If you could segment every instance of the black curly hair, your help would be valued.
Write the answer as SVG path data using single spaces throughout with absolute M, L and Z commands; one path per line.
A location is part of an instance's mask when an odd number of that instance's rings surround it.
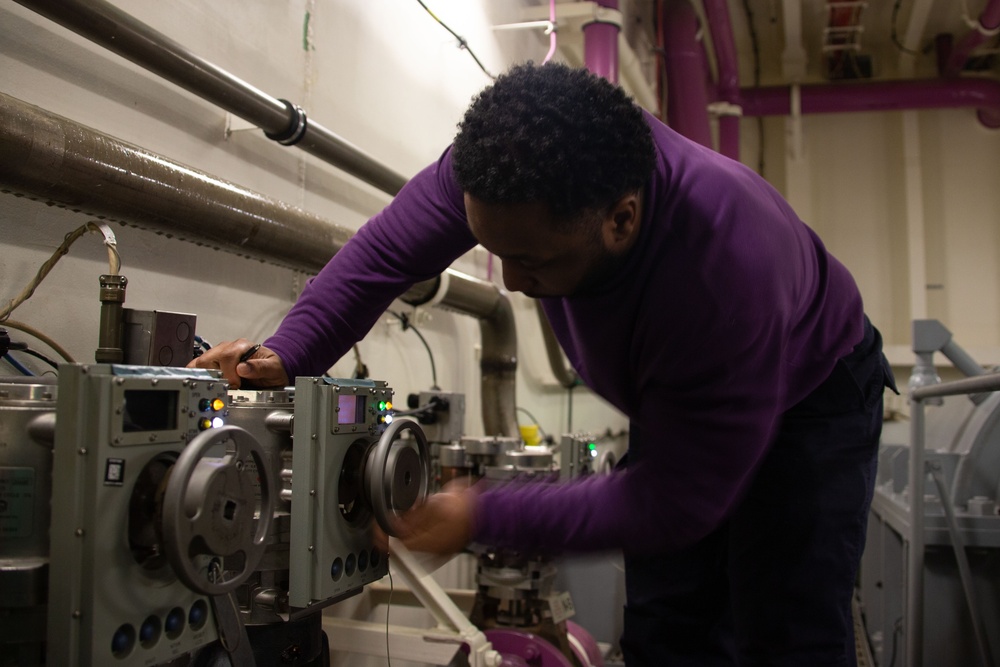
M 621 88 L 588 71 L 553 63 L 537 66 L 530 62 L 512 68 L 474 98 L 461 123 L 453 145 L 453 166 L 460 187 L 475 198 L 488 203 L 544 202 L 558 219 L 572 220 L 586 212 L 606 210 L 628 193 L 639 191 L 647 181 L 654 166 L 654 146 L 641 110 Z

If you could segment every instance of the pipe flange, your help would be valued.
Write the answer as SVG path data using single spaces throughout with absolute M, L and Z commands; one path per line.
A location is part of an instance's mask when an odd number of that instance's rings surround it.
M 279 143 L 286 146 L 292 146 L 300 142 L 306 132 L 308 123 L 306 112 L 299 106 L 285 99 L 278 100 L 283 103 L 290 114 L 289 125 L 284 131 L 277 133 L 264 132 L 266 137 Z

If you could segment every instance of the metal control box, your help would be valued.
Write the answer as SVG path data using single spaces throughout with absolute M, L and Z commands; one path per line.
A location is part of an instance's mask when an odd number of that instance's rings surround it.
M 210 371 L 176 368 L 70 364 L 60 366 L 53 474 L 48 634 L 48 664 L 64 666 L 130 666 L 164 664 L 215 640 L 218 634 L 209 598 L 194 592 L 178 580 L 163 554 L 159 510 L 167 475 L 185 445 L 202 430 L 218 425 L 225 420 L 226 383 Z
M 293 456 L 289 604 L 296 609 L 328 604 L 359 592 L 364 585 L 379 580 L 388 573 L 387 557 L 374 547 L 373 539 L 374 523 L 365 478 L 365 468 L 370 454 L 391 421 L 392 390 L 383 381 L 336 379 L 321 377 L 298 377 L 295 386 L 295 416 L 293 428 Z

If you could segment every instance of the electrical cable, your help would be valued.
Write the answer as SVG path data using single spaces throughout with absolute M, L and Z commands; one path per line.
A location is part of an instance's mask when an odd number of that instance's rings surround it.
M 891 40 L 894 46 L 900 51 L 907 54 L 917 56 L 921 55 L 921 52 L 906 48 L 899 40 L 897 32 L 897 22 L 902 0 L 896 0 L 893 7 L 891 19 Z
M 61 346 L 49 337 L 38 330 L 22 322 L 11 320 L 7 320 L 2 323 L 5 328 L 15 329 L 33 336 L 47 345 L 69 363 L 75 363 L 75 359 Z
M 66 234 L 64 239 L 47 261 L 42 264 L 35 276 L 16 298 L 11 300 L 0 312 L 0 322 L 4 322 L 16 308 L 33 295 L 35 290 L 62 257 L 67 254 L 70 246 L 79 238 L 88 231 L 95 231 L 101 233 L 105 238 L 104 243 L 108 249 L 110 275 L 118 275 L 121 267 L 121 262 L 116 246 L 116 240 L 111 228 L 102 223 L 89 222 Z
M 433 12 L 422 0 L 416 0 L 419 5 L 436 21 L 452 35 L 458 42 L 459 48 L 467 51 L 479 67 L 490 79 L 494 80 L 497 78 L 487 70 L 469 46 L 467 40 L 459 35 L 440 19 Z
M 355 356 L 355 364 L 354 379 L 367 379 L 369 376 L 369 369 L 363 362 L 359 347 L 356 343 L 353 347 L 353 351 Z
M 42 354 L 30 348 L 25 347 L 22 349 L 17 350 L 23 353 L 36 358 L 45 363 L 53 368 L 58 370 L 58 364 L 54 361 Z
M 416 327 L 410 323 L 409 318 L 404 314 L 400 314 L 393 311 L 387 311 L 401 321 L 403 331 L 410 329 L 415 333 L 423 344 L 429 356 L 431 366 L 432 378 L 432 385 L 431 389 L 438 390 L 439 388 L 437 380 L 436 366 L 433 354 L 429 345 L 424 337 Z
M 23 375 L 31 377 L 36 375 L 28 369 L 15 359 L 8 353 L 8 354 L 3 355 L 3 359 L 11 365 L 12 367 Z

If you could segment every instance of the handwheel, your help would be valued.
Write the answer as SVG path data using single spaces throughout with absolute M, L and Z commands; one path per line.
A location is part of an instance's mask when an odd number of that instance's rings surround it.
M 265 541 L 273 515 L 275 482 L 261 445 L 249 432 L 237 426 L 228 425 L 198 433 L 182 451 L 170 474 L 163 502 L 163 522 L 164 548 L 170 563 L 179 578 L 192 590 L 208 595 L 227 594 L 247 579 L 255 570 L 265 550 Z M 243 569 L 229 579 L 212 579 L 211 568 L 198 567 L 195 559 L 200 556 L 227 558 L 243 552 Z M 206 457 L 209 449 L 232 442 L 235 449 L 219 458 Z M 260 508 L 255 533 L 253 529 L 257 476 L 259 476 Z M 257 471 L 244 466 L 252 456 Z
M 429 450 L 425 434 L 417 422 L 411 419 L 397 419 L 389 425 L 368 457 L 365 472 L 366 483 L 369 499 L 375 519 L 386 534 L 395 536 L 396 532 L 392 522 L 393 517 L 407 510 L 426 497 L 429 485 L 430 471 L 430 461 Z M 402 441 L 394 447 L 398 438 L 406 431 L 411 432 L 417 445 L 416 450 L 409 441 Z

